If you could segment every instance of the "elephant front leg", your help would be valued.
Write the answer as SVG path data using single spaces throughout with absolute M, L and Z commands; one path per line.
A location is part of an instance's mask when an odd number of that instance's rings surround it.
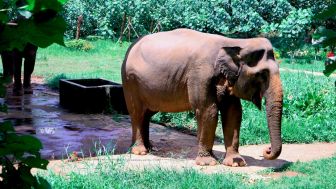
M 218 120 L 218 110 L 216 105 L 212 104 L 211 106 L 202 110 L 198 109 L 196 109 L 196 116 L 198 124 L 198 136 L 199 148 L 198 155 L 196 159 L 196 164 L 201 166 L 208 165 L 216 165 L 217 161 L 212 152 L 215 136 L 215 132 Z
M 225 158 L 223 162 L 224 165 L 236 167 L 239 166 L 245 166 L 246 162 L 242 156 L 240 155 L 238 150 L 239 146 L 239 135 L 242 118 L 242 108 L 241 103 L 239 98 L 234 97 L 230 97 L 224 99 L 220 106 L 221 117 L 222 119 L 222 123 L 226 153 Z

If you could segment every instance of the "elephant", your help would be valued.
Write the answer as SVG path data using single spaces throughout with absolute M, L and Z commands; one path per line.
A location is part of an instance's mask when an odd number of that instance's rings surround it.
M 36 55 L 38 47 L 30 43 L 27 43 L 22 51 L 15 49 L 11 51 L 5 51 L 1 52 L 1 55 L 3 67 L 3 73 L 4 77 L 10 78 L 11 82 L 12 81 L 14 76 L 13 92 L 13 96 L 20 96 L 24 94 L 32 94 L 33 92 L 32 88 L 31 87 L 31 75 L 33 72 L 35 65 Z M 24 70 L 23 87 L 23 91 L 22 89 L 21 72 L 23 59 L 25 59 L 24 62 Z
M 271 146 L 262 151 L 264 158 L 268 160 L 275 160 L 280 154 L 282 149 L 281 128 L 283 93 L 278 64 L 275 59 L 272 44 L 267 38 L 235 39 L 219 35 L 204 33 L 188 29 L 176 29 L 176 30 L 152 34 L 141 37 L 130 46 L 127 52 L 121 68 L 122 81 L 125 99 L 131 120 L 132 130 L 132 145 L 131 153 L 139 155 L 146 155 L 152 146 L 149 140 L 149 124 L 151 116 L 158 112 L 169 112 L 194 111 L 197 123 L 198 154 L 195 161 L 196 165 L 216 165 L 218 162 L 212 151 L 218 119 L 220 111 L 226 152 L 223 164 L 229 166 L 245 166 L 246 162 L 239 152 L 239 136 L 242 119 L 242 110 L 241 99 L 250 101 L 261 109 L 263 96 L 266 100 L 266 110 Z

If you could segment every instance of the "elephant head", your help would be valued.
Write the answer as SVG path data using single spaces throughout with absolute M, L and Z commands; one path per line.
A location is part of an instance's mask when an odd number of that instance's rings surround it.
M 256 38 L 254 39 L 238 40 L 234 46 L 223 47 L 223 54 L 218 58 L 222 61 L 221 68 L 221 72 L 228 81 L 230 90 L 230 94 L 246 100 L 251 101 L 261 110 L 261 106 L 262 98 L 265 97 L 266 101 L 266 107 L 267 119 L 271 143 L 271 147 L 264 150 L 263 154 L 265 158 L 270 160 L 275 159 L 280 155 L 282 147 L 281 132 L 282 105 L 283 101 L 283 97 L 282 86 L 279 73 L 279 66 L 274 57 L 272 45 L 267 39 L 261 38 Z

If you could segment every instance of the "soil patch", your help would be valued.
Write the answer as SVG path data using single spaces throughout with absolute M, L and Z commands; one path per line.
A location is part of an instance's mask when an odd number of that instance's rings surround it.
M 304 174 L 302 174 L 297 172 L 291 171 L 287 171 L 283 172 L 275 172 L 264 176 L 274 179 L 277 179 L 283 177 L 294 177 L 299 176 Z

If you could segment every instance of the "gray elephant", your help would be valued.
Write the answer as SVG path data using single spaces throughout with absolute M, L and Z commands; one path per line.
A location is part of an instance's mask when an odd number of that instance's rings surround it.
M 199 144 L 199 151 L 196 160 L 197 165 L 215 165 L 217 161 L 212 152 L 219 111 L 221 115 L 226 154 L 223 164 L 230 166 L 243 166 L 247 163 L 239 153 L 239 135 L 242 118 L 242 108 L 240 99 L 251 101 L 260 109 L 262 98 L 266 97 L 266 110 L 271 142 L 271 147 L 264 150 L 263 154 L 265 158 L 270 160 L 275 159 L 280 155 L 282 147 L 281 132 L 282 104 L 283 95 L 281 82 L 279 74 L 279 65 L 275 60 L 271 43 L 266 38 L 238 39 L 232 39 L 217 35 L 203 33 L 187 29 L 179 29 L 171 31 L 153 34 L 142 37 L 132 44 L 127 53 L 121 70 L 124 94 L 132 125 L 132 138 L 133 146 L 131 152 L 135 154 L 143 155 L 147 154 L 151 147 L 149 139 L 149 123 L 151 116 L 158 112 L 177 112 L 193 110 L 196 116 L 198 127 L 197 137 Z

